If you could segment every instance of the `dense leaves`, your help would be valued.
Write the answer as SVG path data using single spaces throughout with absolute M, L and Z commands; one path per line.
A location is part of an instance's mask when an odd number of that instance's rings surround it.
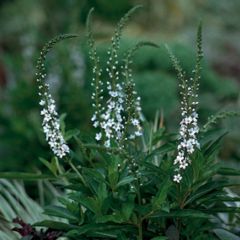
M 238 216 L 240 211 L 236 206 L 229 206 L 228 203 L 239 201 L 239 197 L 233 197 L 226 188 L 236 185 L 228 176 L 240 174 L 237 170 L 221 167 L 216 158 L 222 137 L 221 131 L 210 139 L 208 134 L 202 136 L 201 140 L 204 144 L 201 150 L 195 152 L 192 158 L 192 164 L 184 173 L 181 185 L 173 183 L 172 178 L 174 171 L 171 166 L 175 152 L 174 147 L 176 145 L 175 136 L 170 137 L 164 129 L 159 129 L 153 134 L 161 139 L 156 142 L 155 138 L 148 138 L 153 129 L 149 127 L 150 131 L 145 131 L 145 136 L 142 140 L 146 143 L 144 148 L 141 143 L 135 146 L 130 145 L 127 154 L 123 152 L 118 153 L 106 153 L 107 149 L 101 148 L 97 150 L 97 145 L 91 147 L 85 146 L 91 158 L 83 159 L 86 165 L 78 168 L 85 182 L 80 179 L 77 174 L 68 179 L 69 183 L 66 188 L 70 189 L 67 198 L 59 198 L 59 206 L 50 206 L 45 209 L 46 214 L 68 220 L 69 224 L 53 222 L 42 222 L 38 225 L 54 228 L 62 231 L 71 239 L 190 239 L 228 239 L 223 237 L 231 234 L 238 239 L 234 233 L 229 233 L 222 216 Z M 141 178 L 134 178 L 134 174 L 128 172 L 128 162 L 132 157 L 137 158 L 138 162 L 138 169 L 141 173 Z M 171 139 L 171 148 L 168 147 Z M 74 160 L 75 165 L 79 163 Z

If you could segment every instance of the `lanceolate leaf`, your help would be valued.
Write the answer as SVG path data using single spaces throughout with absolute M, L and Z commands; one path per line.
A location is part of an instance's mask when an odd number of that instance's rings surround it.
M 176 149 L 174 148 L 176 147 L 175 144 L 171 143 L 167 143 L 153 150 L 150 154 L 146 156 L 146 160 L 152 157 L 160 155 L 163 155 Z
M 118 187 L 116 188 L 123 186 L 132 182 L 135 180 L 133 176 L 129 176 L 125 177 L 118 182 L 116 186 Z
M 164 212 L 160 211 L 155 213 L 150 216 L 150 218 L 155 218 L 168 217 L 183 218 L 187 217 L 198 218 L 204 218 L 208 219 L 210 216 L 210 215 L 201 211 L 189 209 L 180 209 L 182 210 L 177 210 L 169 212 Z
M 70 221 L 78 221 L 78 218 L 77 218 L 70 212 L 64 207 L 56 206 L 49 206 L 44 209 L 44 213 L 48 215 L 57 217 L 67 219 Z
M 35 226 L 42 227 L 46 227 L 57 230 L 68 231 L 73 229 L 77 229 L 78 227 L 74 225 L 69 224 L 57 221 L 47 220 L 44 221 L 38 222 L 37 223 L 33 225 Z
M 159 189 L 155 198 L 154 197 L 152 201 L 153 207 L 153 209 L 157 209 L 161 208 L 161 207 L 165 202 L 167 198 L 168 193 L 172 184 L 172 180 L 171 182 L 168 178 L 160 184 Z
M 55 177 L 51 175 L 30 173 L 11 172 L 4 172 L 0 173 L 0 178 L 5 179 L 19 179 L 27 181 L 39 180 L 44 179 L 48 180 L 55 179 Z
M 232 176 L 240 176 L 240 169 L 227 168 L 223 167 L 221 168 L 216 172 L 221 175 Z
M 94 224 L 87 224 L 80 227 L 77 227 L 77 229 L 70 231 L 67 234 L 67 236 L 71 237 L 75 236 L 74 237 L 80 236 L 84 234 L 92 234 L 97 232 L 110 231 L 110 232 L 116 230 L 125 230 L 123 229 L 129 226 L 123 226 L 123 225 L 118 227 L 118 225 L 106 224 L 96 224 L 92 223 Z
M 224 229 L 214 229 L 215 234 L 219 237 L 220 240 L 240 240 L 240 237 Z

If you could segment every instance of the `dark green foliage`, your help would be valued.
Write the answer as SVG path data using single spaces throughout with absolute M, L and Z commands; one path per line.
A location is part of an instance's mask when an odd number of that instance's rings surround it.
M 158 118 L 155 124 L 144 123 L 144 135 L 140 141 L 129 141 L 125 148 L 107 148 L 101 145 L 96 145 L 93 140 L 74 136 L 79 148 L 75 151 L 81 153 L 79 157 L 72 152 L 69 163 L 73 171 L 71 175 L 64 175 L 60 172 L 53 171 L 55 177 L 59 180 L 64 177 L 67 182 L 64 187 L 69 190 L 66 198 L 59 198 L 59 205 L 45 208 L 45 214 L 65 219 L 67 223 L 52 221 L 44 221 L 37 224 L 37 226 L 43 226 L 60 230 L 70 239 L 135 239 L 139 240 L 176 239 L 186 240 L 191 239 L 201 240 L 206 239 L 220 240 L 229 235 L 238 238 L 234 233 L 234 226 L 229 230 L 233 233 L 228 232 L 220 213 L 238 218 L 240 211 L 236 206 L 229 206 L 228 202 L 238 202 L 240 198 L 232 196 L 227 189 L 240 185 L 231 180 L 230 176 L 240 173 L 234 170 L 223 168 L 217 160 L 217 156 L 225 132 L 219 131 L 202 131 L 200 136 L 201 150 L 196 150 L 191 157 L 191 164 L 183 174 L 183 179 L 180 185 L 171 181 L 174 174 L 173 162 L 177 145 L 177 138 L 175 134 L 169 134 L 162 126 L 158 128 Z M 200 71 L 200 60 L 202 56 L 201 43 L 201 25 L 198 31 L 198 49 L 194 79 L 197 88 Z M 147 43 L 139 43 L 127 53 L 125 63 L 129 72 L 129 60 L 137 49 Z M 171 54 L 180 79 L 184 83 L 185 75 L 176 58 Z M 113 52 L 118 51 L 120 32 L 118 27 L 117 33 L 113 41 Z M 92 36 L 89 30 L 89 44 L 92 49 L 93 58 L 98 60 Z M 126 84 L 131 84 L 132 80 L 126 71 Z M 129 114 L 134 114 L 130 110 Z
M 83 184 L 77 175 L 71 178 L 67 187 L 73 191 L 69 193 L 67 198 L 58 199 L 61 204 L 57 207 L 49 207 L 44 210 L 46 214 L 63 218 L 69 221 L 69 225 L 61 225 L 49 222 L 41 222 L 40 226 L 53 226 L 57 229 L 64 231 L 71 239 L 152 239 L 157 236 L 171 236 L 171 230 L 180 235 L 180 239 L 223 239 L 214 230 L 225 229 L 225 224 L 218 214 L 223 213 L 227 215 L 233 213 L 238 217 L 239 209 L 235 207 L 229 207 L 226 202 L 239 201 L 240 198 L 232 197 L 224 188 L 240 184 L 232 182 L 228 176 L 240 174 L 237 170 L 223 169 L 216 159 L 222 137 L 222 132 L 210 138 L 208 134 L 202 135 L 201 142 L 204 143 L 201 151 L 196 151 L 192 159 L 192 164 L 185 173 L 183 182 L 179 185 L 172 182 L 171 178 L 173 174 L 172 163 L 174 152 L 176 147 L 175 138 L 168 135 L 163 128 L 154 133 L 151 125 L 148 131 L 145 127 L 144 146 L 129 146 L 128 153 L 124 152 L 108 154 L 104 154 L 106 149 L 92 145 L 85 145 L 88 155 L 93 155 L 93 159 L 85 159 L 86 165 L 81 165 L 81 172 L 86 184 Z M 142 177 L 137 180 L 128 171 L 127 157 L 137 158 L 138 164 Z M 143 231 L 143 237 L 139 238 L 139 231 Z

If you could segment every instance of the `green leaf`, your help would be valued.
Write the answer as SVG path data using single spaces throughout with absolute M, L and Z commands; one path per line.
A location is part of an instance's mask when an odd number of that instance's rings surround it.
M 3 172 L 1 173 L 0 174 L 0 179 L 19 179 L 27 181 L 39 180 L 44 179 L 53 180 L 56 178 L 51 175 L 41 174 L 30 173 L 16 172 Z
M 124 225 L 120 227 L 121 226 L 115 225 L 98 223 L 93 223 L 91 224 L 86 224 L 82 226 L 78 227 L 77 228 L 77 229 L 69 231 L 66 235 L 66 236 L 75 238 L 84 234 L 91 233 L 93 233 L 102 231 L 113 231 L 117 229 L 122 230 L 120 229 L 124 229 L 125 226 Z
M 121 211 L 123 216 L 126 222 L 127 221 L 128 221 L 132 214 L 134 209 L 134 204 L 135 196 L 131 196 L 130 198 L 129 196 L 129 201 L 125 203 L 122 204 L 122 206 Z
M 222 189 L 225 185 L 225 181 L 221 181 L 216 182 L 210 182 L 206 184 L 205 184 L 196 191 L 190 195 L 190 196 L 185 203 L 185 206 L 199 199 L 213 191 L 217 190 L 218 189 Z
M 223 138 L 227 133 L 226 132 L 223 134 L 214 141 L 207 149 L 204 154 L 206 158 L 208 158 L 218 151 L 220 149 L 221 143 L 221 142 Z
M 77 137 L 79 135 L 80 131 L 77 129 L 71 129 L 73 130 L 69 130 L 65 132 L 64 139 L 67 141 L 74 137 Z
M 149 216 L 149 218 L 169 217 L 179 217 L 177 218 L 185 217 L 200 218 L 204 218 L 208 219 L 210 216 L 210 215 L 201 211 L 189 209 L 180 209 L 182 210 L 177 210 L 169 212 L 169 213 L 167 212 L 159 211 Z
M 40 158 L 38 159 L 54 174 L 52 175 L 57 176 L 58 171 L 59 167 L 59 163 L 57 158 L 55 157 L 54 156 L 51 160 L 51 162 L 47 161 L 46 159 Z
M 117 237 L 118 240 L 129 240 L 129 238 L 127 238 L 125 234 L 122 232 L 118 234 Z
M 157 130 L 157 131 L 153 133 L 152 140 L 152 145 L 156 144 L 165 137 L 165 133 L 166 129 L 163 127 Z
M 65 123 L 65 119 L 67 115 L 68 114 L 64 113 L 60 115 L 59 119 L 61 132 L 65 135 L 65 130 L 66 126 Z
M 240 169 L 236 169 L 230 168 L 221 167 L 217 172 L 218 174 L 230 176 L 240 176 Z
M 153 150 L 150 154 L 146 156 L 146 160 L 152 157 L 160 155 L 163 155 L 171 151 L 175 150 L 175 144 L 171 143 L 167 143 Z
M 153 207 L 153 209 L 157 209 L 161 208 L 161 207 L 165 202 L 166 201 L 169 190 L 172 185 L 172 180 L 171 182 L 168 178 L 164 180 L 159 186 L 159 190 L 156 196 L 152 201 Z
M 91 237 L 102 237 L 100 238 L 104 237 L 106 239 L 107 237 L 107 239 L 111 238 L 116 239 L 117 235 L 112 232 L 99 232 L 95 231 L 97 232 L 91 233 L 88 234 L 90 238 Z
M 78 202 L 74 201 L 72 201 L 63 197 L 58 197 L 59 202 L 66 207 L 68 211 L 74 215 L 78 220 L 78 224 L 82 224 L 84 220 L 83 211 L 81 207 L 80 207 Z
M 101 172 L 99 169 L 86 168 L 82 168 L 83 173 L 86 178 L 91 178 L 95 180 L 99 183 L 103 183 L 101 182 L 107 183 L 105 178 L 103 177 L 105 177 Z
M 222 240 L 240 240 L 240 237 L 226 230 L 222 229 L 215 229 L 213 230 L 218 237 Z
M 226 131 L 225 130 L 221 128 L 222 129 L 217 129 L 209 130 L 209 131 L 205 133 L 200 136 L 200 145 L 202 146 L 210 142 L 214 141 L 225 134 L 226 134 Z
M 77 218 L 69 211 L 65 208 L 64 207 L 56 206 L 48 206 L 50 207 L 45 207 L 44 212 L 44 213 L 48 215 L 57 217 L 67 219 L 71 221 L 78 221 L 78 218 Z
M 206 212 L 209 213 L 240 213 L 240 208 L 238 207 L 223 207 L 219 208 L 210 208 L 206 210 L 201 210 Z
M 110 222 L 119 223 L 123 223 L 124 221 L 124 220 L 121 213 L 119 212 L 114 212 L 114 214 L 110 215 L 106 215 L 98 217 L 97 217 L 96 221 L 99 223 L 106 223 Z
M 116 188 L 120 188 L 118 187 L 123 186 L 130 183 L 134 181 L 134 177 L 132 176 L 129 176 L 125 177 L 118 182 L 116 186 Z
M 112 157 L 114 158 L 110 159 L 108 167 L 108 178 L 110 185 L 113 190 L 115 190 L 119 179 L 119 174 L 117 170 L 117 166 L 119 159 L 116 157 Z
M 101 215 L 101 205 L 100 207 L 99 202 L 96 198 L 83 196 L 78 196 L 78 202 L 82 204 L 83 206 L 97 215 Z
M 97 190 L 97 197 L 99 201 L 99 204 L 102 205 L 104 200 L 107 198 L 108 194 L 107 190 L 106 185 L 105 183 L 101 183 L 100 185 L 99 183 L 99 186 Z
M 169 238 L 162 236 L 157 236 L 159 237 L 155 237 L 150 240 L 167 240 Z

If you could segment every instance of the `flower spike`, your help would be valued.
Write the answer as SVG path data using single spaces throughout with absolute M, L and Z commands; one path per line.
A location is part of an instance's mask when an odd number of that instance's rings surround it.
M 42 108 L 41 113 L 43 117 L 42 126 L 46 137 L 46 141 L 47 141 L 50 147 L 53 152 L 57 157 L 62 158 L 68 154 L 70 150 L 68 146 L 65 141 L 60 129 L 60 121 L 56 109 L 56 105 L 54 100 L 49 90 L 49 85 L 45 81 L 46 76 L 45 65 L 44 65 L 47 53 L 52 49 L 55 44 L 65 39 L 76 37 L 78 35 L 73 35 L 67 34 L 69 35 L 61 35 L 56 37 L 48 42 L 43 48 L 40 54 L 40 56 L 37 62 L 37 70 L 36 74 L 38 87 L 39 91 L 40 101 L 39 103 Z
M 182 173 L 191 163 L 190 157 L 194 152 L 197 148 L 201 148 L 197 138 L 197 134 L 199 133 L 197 108 L 198 104 L 198 96 L 200 73 L 200 65 L 202 57 L 202 53 L 201 24 L 200 24 L 198 29 L 197 38 L 197 57 L 195 69 L 193 71 L 194 76 L 189 79 L 186 78 L 185 73 L 181 67 L 179 62 L 177 59 L 168 47 L 167 48 L 169 54 L 174 67 L 177 72 L 178 78 L 180 82 L 179 86 L 180 88 L 182 119 L 180 123 L 179 138 L 179 143 L 177 149 L 177 155 L 174 161 L 175 169 L 176 173 L 173 178 L 174 182 L 180 183 L 182 179 Z

